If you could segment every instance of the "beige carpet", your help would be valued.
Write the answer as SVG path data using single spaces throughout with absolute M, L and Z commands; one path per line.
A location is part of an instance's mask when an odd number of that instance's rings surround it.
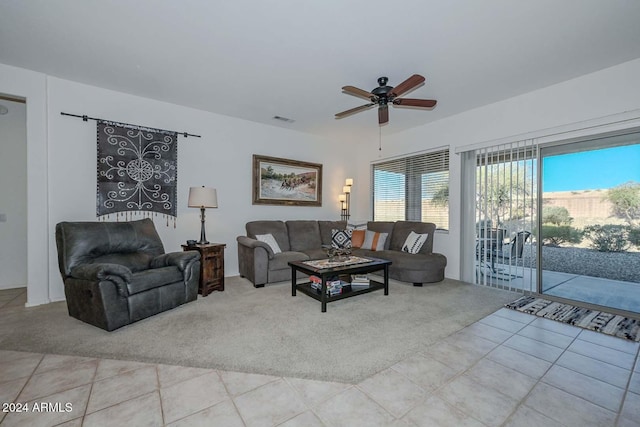
M 2 311 L 0 326 L 0 349 L 99 357 L 212 368 L 225 370 L 355 383 L 395 363 L 409 355 L 483 317 L 517 298 L 518 294 L 448 280 L 420 288 L 398 282 L 391 282 L 389 297 L 379 291 L 330 303 L 326 313 L 321 313 L 319 302 L 299 292 L 297 297 L 292 297 L 289 283 L 278 283 L 256 290 L 245 278 L 226 278 L 226 289 L 177 308 L 111 332 L 107 332 L 69 317 L 64 302 L 29 308 L 18 307 Z

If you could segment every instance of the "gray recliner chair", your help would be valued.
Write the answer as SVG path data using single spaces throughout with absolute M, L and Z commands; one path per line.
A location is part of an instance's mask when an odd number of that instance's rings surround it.
M 127 222 L 61 222 L 56 225 L 56 238 L 59 268 L 63 279 L 69 315 L 97 327 L 110 331 L 196 299 L 200 272 L 200 254 L 196 251 L 166 253 L 151 219 Z

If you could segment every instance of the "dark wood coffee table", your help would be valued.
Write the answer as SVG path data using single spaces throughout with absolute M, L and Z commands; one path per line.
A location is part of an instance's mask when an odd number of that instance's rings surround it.
M 287 263 L 291 267 L 292 275 L 292 296 L 296 296 L 296 291 L 300 291 L 305 294 L 321 302 L 321 311 L 326 312 L 327 303 L 338 300 L 375 291 L 375 290 L 384 289 L 384 295 L 389 295 L 388 276 L 388 267 L 392 264 L 391 261 L 368 257 L 365 257 L 370 261 L 366 262 L 326 268 L 318 268 L 305 263 L 305 261 L 294 261 Z M 337 295 L 331 296 L 327 294 L 327 279 L 333 276 L 359 274 L 371 273 L 379 270 L 383 270 L 383 284 L 377 281 L 371 280 L 368 288 L 356 290 L 344 289 L 342 293 Z M 310 282 L 297 283 L 296 277 L 298 271 L 308 275 L 314 275 L 321 278 L 322 284 L 320 291 L 312 288 Z

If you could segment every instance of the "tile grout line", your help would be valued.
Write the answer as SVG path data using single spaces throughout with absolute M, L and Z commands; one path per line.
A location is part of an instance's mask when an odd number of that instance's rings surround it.
M 629 377 L 627 381 L 626 387 L 623 394 L 615 420 L 615 425 L 617 426 L 622 416 L 623 410 L 629 390 L 630 385 L 635 373 L 635 369 L 640 365 L 640 346 L 637 347 L 634 364 L 632 365 Z
M 228 396 L 230 401 L 234 408 L 234 409 L 238 415 L 239 418 L 243 425 L 243 426 L 247 427 L 247 425 L 240 411 L 235 402 L 234 397 L 230 391 L 228 386 L 224 380 L 220 370 L 216 369 L 215 370 Z M 208 407 L 198 412 L 201 412 L 212 407 Z
M 160 414 L 162 418 L 162 425 L 164 426 L 167 424 L 166 421 L 165 409 L 164 408 L 161 390 L 161 386 L 158 369 L 158 365 L 156 364 L 154 368 L 156 379 L 156 383 L 158 396 L 160 407 Z
M 466 368 L 456 373 L 450 378 L 437 387 L 430 391 L 426 390 L 429 395 L 414 405 L 399 418 L 396 419 L 401 419 L 406 416 L 409 412 L 425 402 L 432 396 L 438 397 L 448 405 L 453 407 L 466 416 L 483 424 L 481 420 L 463 410 L 464 409 L 459 408 L 447 400 L 437 396 L 437 392 L 454 381 L 462 376 L 474 367 L 490 353 L 505 342 L 506 339 L 500 343 L 497 343 L 480 336 L 472 333 L 473 335 L 491 342 L 497 345 L 493 349 L 481 357 Z M 411 382 L 421 388 L 424 388 L 412 380 L 405 374 L 389 367 L 406 378 Z M 456 369 L 435 359 L 430 355 L 423 355 L 434 360 L 442 364 L 450 369 Z M 463 330 L 471 325 L 467 325 L 467 326 L 432 344 L 440 342 L 454 334 Z M 503 394 L 501 392 L 497 391 L 499 394 Z M 510 333 L 510 331 L 504 331 Z M 456 347 L 454 344 L 450 344 Z
M 596 403 L 554 386 L 555 385 L 548 384 L 542 381 L 542 380 L 554 366 L 556 366 L 557 361 L 568 351 L 570 346 L 576 341 L 579 340 L 580 333 L 574 337 L 571 342 L 562 352 L 549 367 L 540 377 L 526 395 L 521 400 L 514 411 L 509 416 L 501 426 L 506 426 L 506 422 L 511 419 L 520 407 L 525 406 L 524 403 L 534 389 L 541 383 L 554 388 L 605 410 L 612 412 L 613 411 Z M 527 406 L 530 409 L 543 415 L 544 416 L 562 424 L 565 422 L 556 419 L 531 407 Z M 619 410 L 616 414 L 616 421 L 620 413 Z M 605 363 L 607 362 L 597 361 L 601 363 Z M 582 374 L 590 378 L 588 375 Z M 574 372 L 579 373 L 579 372 L 571 370 Z
M 574 337 L 569 345 L 562 352 L 555 360 L 554 362 L 550 362 L 550 366 L 546 369 L 544 373 L 537 379 L 535 383 L 530 389 L 525 396 L 522 397 L 514 409 L 505 420 L 500 426 L 506 426 L 508 421 L 512 419 L 513 417 L 521 407 L 525 406 L 525 402 L 531 394 L 534 389 L 542 382 L 542 378 L 554 367 L 557 361 L 567 350 L 570 345 L 576 340 L 579 334 Z M 540 412 L 533 408 L 527 406 L 530 409 L 536 412 L 540 413 L 544 416 L 562 424 L 565 423 L 545 414 Z M 528 356 L 537 357 L 529 354 Z M 512 350 L 520 351 L 516 349 Z

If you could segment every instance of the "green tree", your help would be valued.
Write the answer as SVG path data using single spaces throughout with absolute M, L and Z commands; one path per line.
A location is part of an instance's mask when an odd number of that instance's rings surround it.
M 536 208 L 530 203 L 531 197 L 531 192 L 535 190 L 533 186 L 533 172 L 527 167 L 526 172 L 522 173 L 521 168 L 513 167 L 510 162 L 489 165 L 484 168 L 480 168 L 476 177 L 477 191 L 477 210 L 481 212 L 487 210 L 487 217 L 496 226 L 500 226 L 504 221 L 526 217 L 531 215 L 531 210 Z
M 275 172 L 272 166 L 268 166 L 266 170 L 263 171 L 261 178 L 264 179 L 273 179 L 275 176 Z
M 634 182 L 628 182 L 613 188 L 609 189 L 605 198 L 613 204 L 613 211 L 614 215 L 625 220 L 630 225 L 637 225 L 640 221 L 640 183 Z
M 573 220 L 570 216 L 568 211 L 565 207 L 559 206 L 545 206 L 542 210 L 542 224 L 551 224 L 559 226 L 564 225 L 570 225 Z
M 444 184 L 435 192 L 436 193 L 432 196 L 431 200 L 436 206 L 447 207 L 449 203 L 449 189 L 448 185 Z

